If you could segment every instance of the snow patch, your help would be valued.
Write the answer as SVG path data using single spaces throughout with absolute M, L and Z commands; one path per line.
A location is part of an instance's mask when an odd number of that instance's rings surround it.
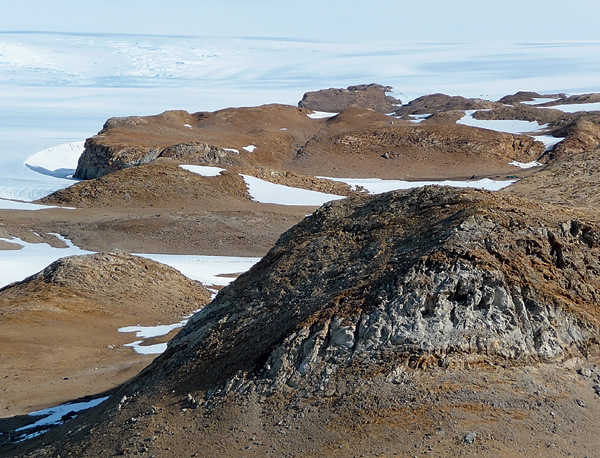
M 413 123 L 419 123 L 425 120 L 431 116 L 431 114 L 420 114 L 414 115 L 412 114 L 408 116 L 412 119 L 409 120 Z
M 298 206 L 320 206 L 329 201 L 342 199 L 345 197 L 336 195 L 324 193 L 276 184 L 247 175 L 241 175 L 244 179 L 248 187 L 248 191 L 254 200 L 258 202 L 272 204 Z
M 183 327 L 188 321 L 192 314 L 180 321 L 180 322 L 168 325 L 146 326 L 128 326 L 117 329 L 119 332 L 126 333 L 135 332 L 137 338 L 147 339 L 164 336 L 176 329 Z M 167 347 L 167 343 L 162 343 L 147 345 L 144 344 L 144 340 L 137 340 L 131 343 L 123 345 L 125 346 L 133 348 L 136 353 L 143 354 L 159 354 L 164 352 Z
M 37 437 L 46 432 L 53 426 L 59 425 L 76 416 L 74 414 L 94 407 L 109 399 L 110 395 L 88 401 L 73 403 L 68 403 L 30 413 L 29 416 L 43 416 L 44 418 L 25 426 L 16 429 L 17 432 L 35 429 L 37 430 L 29 434 L 25 434 L 17 438 L 16 442 L 22 442 Z
M 552 102 L 558 100 L 560 100 L 556 98 L 534 98 L 534 100 L 530 101 L 524 101 L 520 102 L 521 104 L 530 105 L 538 105 L 540 104 Z
M 205 285 L 227 286 L 233 280 L 232 275 L 236 275 L 247 271 L 262 258 L 255 257 L 240 257 L 218 256 L 190 255 L 143 254 L 136 254 L 138 255 L 173 267 L 184 275 L 191 279 L 199 281 Z
M 567 113 L 573 113 L 585 111 L 600 111 L 600 102 L 593 103 L 573 104 L 558 105 L 543 107 L 538 108 L 544 108 L 555 109 L 560 110 Z
M 254 145 L 250 145 L 243 147 L 243 149 L 248 152 L 253 153 L 257 147 Z
M 530 168 L 542 166 L 543 164 L 536 161 L 528 162 L 530 163 L 525 163 L 517 161 L 512 161 L 508 164 L 510 165 L 521 168 L 522 169 L 528 169 Z
M 319 119 L 330 118 L 339 114 L 339 113 L 326 112 L 318 111 L 314 111 L 311 113 L 307 113 L 307 116 L 312 119 Z
M 239 154 L 239 150 L 238 150 L 234 148 L 221 148 L 225 151 L 232 152 L 236 154 Z
M 77 166 L 79 158 L 83 152 L 85 147 L 85 141 L 78 141 L 58 145 L 44 150 L 37 153 L 28 158 L 24 164 L 30 169 L 42 174 L 60 178 L 72 178 Z
M 546 150 L 547 151 L 551 151 L 554 147 L 554 146 L 566 138 L 564 137 L 542 136 L 533 136 L 533 138 L 537 141 L 544 143 Z
M 177 323 L 168 325 L 144 326 L 128 326 L 119 328 L 117 332 L 128 333 L 135 333 L 137 338 L 142 338 L 146 339 L 150 338 L 159 337 L 169 334 L 173 330 L 184 326 L 187 321 L 187 318 Z
M 213 177 L 222 174 L 220 173 L 227 170 L 222 168 L 211 166 L 185 165 L 180 165 L 180 167 L 191 172 L 198 174 L 205 177 Z
M 161 343 L 149 345 L 143 345 L 144 341 L 139 340 L 125 345 L 123 346 L 128 347 L 132 347 L 135 352 L 139 354 L 149 355 L 154 354 L 160 354 L 167 350 L 167 343 Z

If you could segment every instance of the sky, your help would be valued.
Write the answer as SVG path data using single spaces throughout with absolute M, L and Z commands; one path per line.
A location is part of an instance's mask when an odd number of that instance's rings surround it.
M 282 0 L 105 0 L 101 2 L 85 0 L 22 0 L 4 2 L 0 19 L 0 31 L 42 31 L 84 33 L 115 33 L 169 35 L 258 37 L 280 37 L 328 41 L 378 40 L 464 42 L 485 42 L 596 41 L 600 40 L 600 30 L 597 26 L 600 4 L 597 0 L 400 0 L 308 0 L 289 2 Z

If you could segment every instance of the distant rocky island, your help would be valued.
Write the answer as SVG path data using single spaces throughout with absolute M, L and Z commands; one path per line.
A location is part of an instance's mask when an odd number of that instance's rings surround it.
M 109 399 L 37 437 L 20 442 L 23 416 L 0 420 L 0 456 L 158 456 L 319 456 L 594 456 L 600 449 L 600 367 L 600 94 L 570 95 L 521 92 L 493 101 L 433 93 L 405 104 L 389 95 L 393 88 L 372 83 L 306 93 L 297 106 L 270 105 L 205 112 L 169 111 L 155 116 L 110 118 L 99 133 L 87 140 L 76 171 L 79 183 L 41 199 L 41 203 L 78 208 L 72 213 L 8 218 L 3 229 L 21 237 L 26 232 L 65 234 L 77 244 L 104 253 L 59 261 L 39 274 L 0 290 L 2 320 L 26 317 L 32 328 L 39 317 L 54 317 L 58 308 L 63 321 L 94 326 L 88 316 L 99 315 L 108 323 L 118 323 L 118 313 L 146 315 L 158 321 L 200 309 L 168 343 L 167 350 L 139 371 L 103 384 Z M 144 243 L 165 253 L 201 252 L 260 255 L 263 259 L 210 299 L 207 288 L 159 265 L 131 256 Z M 344 197 L 315 209 L 259 203 L 250 197 L 243 176 Z M 500 191 L 429 186 L 374 195 L 336 179 L 349 177 L 408 180 L 519 180 Z M 214 176 L 203 176 L 182 168 L 182 164 L 221 168 Z M 496 121 L 519 121 L 519 132 L 498 130 Z M 103 361 L 123 362 L 103 349 Z

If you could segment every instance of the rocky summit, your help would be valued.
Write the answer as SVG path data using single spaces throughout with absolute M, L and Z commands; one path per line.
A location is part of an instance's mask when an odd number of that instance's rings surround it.
M 519 450 L 533 450 L 550 440 L 565 445 L 561 435 L 568 428 L 579 452 L 598 445 L 596 437 L 583 438 L 596 428 L 591 424 L 576 431 L 565 417 L 551 424 L 556 414 L 584 422 L 600 405 L 592 385 L 597 373 L 586 367 L 583 379 L 564 361 L 592 361 L 598 353 L 600 274 L 600 224 L 571 210 L 490 192 L 439 187 L 428 187 L 416 190 L 350 198 L 325 205 L 284 234 L 260 262 L 225 289 L 170 342 L 167 351 L 102 405 L 48 434 L 31 451 L 31 456 L 85 456 L 150 454 L 156 456 L 266 456 L 365 456 L 413 453 L 422 447 L 437 456 L 514 454 Z M 525 425 L 533 433 L 520 434 Z

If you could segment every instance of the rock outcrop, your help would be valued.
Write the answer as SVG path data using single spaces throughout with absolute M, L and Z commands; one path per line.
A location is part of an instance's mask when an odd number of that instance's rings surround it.
M 0 364 L 3 381 L 2 408 L 4 422 L 0 422 L 0 456 L 6 456 L 3 449 L 7 436 L 5 416 L 13 416 L 17 420 L 12 430 L 29 422 L 20 416 L 44 408 L 59 405 L 78 397 L 93 395 L 114 388 L 128 380 L 150 363 L 155 355 L 139 354 L 125 345 L 135 341 L 145 346 L 165 343 L 176 331 L 168 332 L 169 328 L 162 333 L 167 335 L 141 339 L 130 333 L 122 333 L 117 330 L 125 326 L 149 326 L 176 324 L 211 301 L 211 292 L 198 282 L 189 279 L 175 269 L 151 260 L 119 252 L 112 252 L 68 257 L 57 260 L 35 275 L 0 289 L 0 341 L 2 349 Z
M 223 109 L 212 113 L 202 112 L 191 114 L 184 111 L 168 111 L 158 115 L 142 117 L 110 118 L 97 135 L 88 139 L 74 176 L 80 179 L 96 178 L 121 169 L 146 164 L 160 158 L 169 158 L 192 164 L 250 166 L 254 165 L 269 166 L 273 164 L 273 154 L 286 155 L 291 147 L 303 142 L 318 130 L 318 123 L 306 116 L 308 111 L 295 107 L 273 104 L 259 107 Z M 243 148 L 249 145 L 259 146 L 258 151 L 251 153 Z M 295 129 L 286 130 L 293 125 Z
M 345 89 L 341 88 L 332 88 L 311 92 L 306 92 L 297 106 L 314 111 L 319 111 L 337 113 L 350 108 L 357 108 L 370 109 L 382 113 L 391 113 L 398 109 L 398 106 L 402 104 L 400 100 L 388 95 L 393 89 L 389 86 L 383 86 L 375 83 L 351 86 Z
M 549 213 L 548 209 L 527 201 L 483 192 L 430 187 L 404 193 L 397 192 L 374 197 L 352 198 L 328 204 L 283 235 L 262 261 L 217 296 L 214 302 L 196 316 L 169 345 L 169 351 L 155 364 L 175 376 L 167 384 L 173 387 L 192 382 L 206 396 L 252 386 L 262 392 L 276 392 L 284 387 L 316 389 L 357 361 L 376 365 L 388 358 L 411 367 L 452 366 L 486 362 L 508 364 L 559 360 L 572 355 L 584 355 L 597 341 L 600 318 L 597 302 L 600 291 L 600 226 L 575 219 L 566 211 Z M 210 366 L 212 375 L 198 377 Z
M 100 133 L 88 140 L 76 173 L 77 177 L 91 179 L 138 166 L 156 164 L 165 159 L 192 164 L 215 165 L 228 168 L 257 169 L 262 168 L 306 175 L 349 177 L 368 177 L 422 179 L 512 174 L 514 170 L 508 164 L 513 160 L 528 162 L 538 159 L 544 153 L 544 146 L 528 137 L 454 125 L 460 111 L 440 112 L 421 126 L 365 108 L 349 108 L 329 119 L 311 119 L 306 109 L 280 105 L 269 105 L 260 107 L 231 109 L 208 113 L 166 112 L 157 116 L 110 119 Z M 365 168 L 364 158 L 369 159 L 369 167 Z M 130 192 L 145 193 L 132 188 Z M 146 181 L 137 186 L 148 186 Z
M 140 207 L 170 202 L 183 204 L 187 201 L 201 201 L 205 199 L 233 199 L 245 201 L 251 200 L 242 177 L 234 173 L 230 173 L 213 177 L 206 177 L 187 171 L 170 161 L 159 161 L 136 167 L 127 167 L 101 177 L 80 182 L 40 199 L 40 203 L 87 207 Z
M 511 120 L 536 121 L 541 126 L 546 124 L 561 125 L 572 119 L 572 116 L 559 110 L 547 108 L 545 109 L 540 109 L 527 105 L 518 104 L 515 106 L 510 106 L 502 105 L 489 110 L 481 110 L 473 114 L 474 119 L 489 120 Z
M 394 112 L 395 116 L 419 115 L 424 114 L 433 114 L 437 112 L 452 111 L 456 111 L 489 109 L 497 107 L 497 103 L 482 99 L 467 98 L 460 96 L 450 96 L 445 94 L 438 93 L 420 97 L 403 106 Z

